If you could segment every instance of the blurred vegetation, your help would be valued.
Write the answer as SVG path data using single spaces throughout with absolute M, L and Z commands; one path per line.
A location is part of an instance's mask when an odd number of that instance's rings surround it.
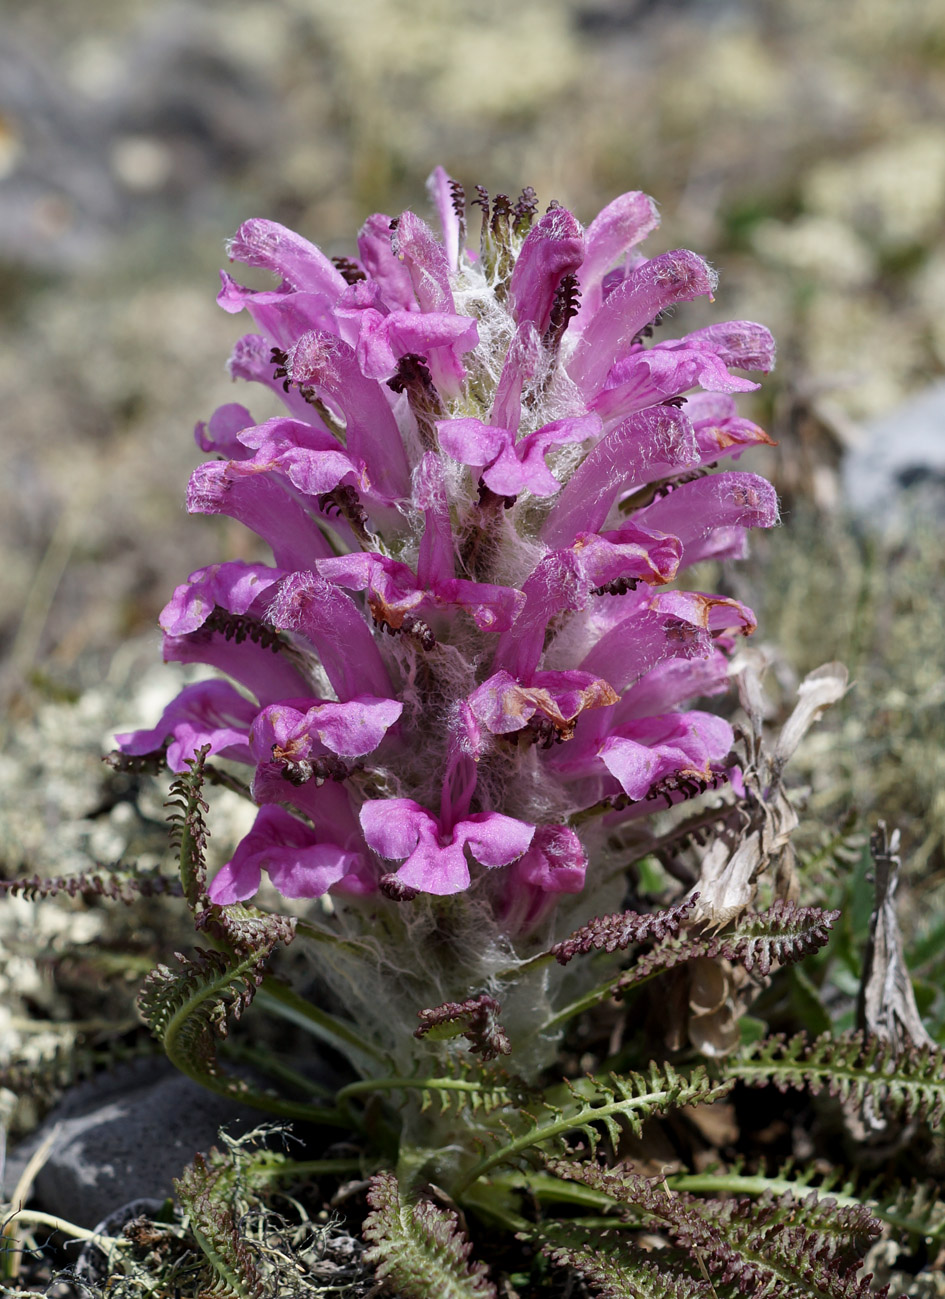
M 718 264 L 722 279 L 716 305 L 695 304 L 669 325 L 678 331 L 723 317 L 762 319 L 780 340 L 781 363 L 754 412 L 770 423 L 782 446 L 760 470 L 773 473 L 783 493 L 836 503 L 835 466 L 861 419 L 887 410 L 945 369 L 945 331 L 938 305 L 945 290 L 945 14 L 935 0 L 871 0 L 826 7 L 809 0 L 524 0 L 512 10 L 498 0 L 350 0 L 247 0 L 219 5 L 197 0 L 99 0 L 79 6 L 36 0 L 0 11 L 4 40 L 0 59 L 0 360 L 6 469 L 0 489 L 0 645 L 11 657 L 7 689 L 19 690 L 37 658 L 53 677 L 71 677 L 85 654 L 107 655 L 118 639 L 150 627 L 167 593 L 215 531 L 214 552 L 238 553 L 239 531 L 204 519 L 181 524 L 181 482 L 195 458 L 188 429 L 232 393 L 221 364 L 238 329 L 212 302 L 223 239 L 245 216 L 265 214 L 299 229 L 332 253 L 348 253 L 366 212 L 425 205 L 424 178 L 438 161 L 466 184 L 516 190 L 525 182 L 588 217 L 617 192 L 639 187 L 658 197 L 664 218 L 659 247 L 692 246 Z

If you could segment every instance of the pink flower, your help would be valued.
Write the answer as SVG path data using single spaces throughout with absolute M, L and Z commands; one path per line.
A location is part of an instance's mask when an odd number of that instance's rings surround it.
M 235 343 L 231 375 L 281 394 L 286 413 L 256 424 L 246 405 L 229 402 L 196 428 L 197 445 L 213 456 L 190 479 L 188 510 L 228 515 L 267 543 L 275 564 L 228 562 L 195 571 L 162 614 L 166 659 L 210 664 L 233 680 L 187 687 L 153 729 L 119 737 L 129 754 L 163 748 L 176 771 L 200 748 L 250 767 L 258 821 L 211 886 L 221 904 L 251 897 L 264 870 L 287 897 L 381 890 L 398 898 L 480 889 L 511 930 L 535 925 L 559 893 L 575 892 L 594 869 L 594 808 L 612 819 L 646 812 L 660 795 L 674 802 L 728 778 L 731 730 L 718 716 L 685 705 L 726 688 L 726 649 L 755 628 L 752 612 L 732 599 L 678 587 L 687 566 L 744 554 L 746 530 L 776 522 L 775 492 L 758 475 L 715 465 L 769 439 L 736 411 L 734 395 L 758 386 L 734 370 L 770 370 L 774 344 L 763 326 L 737 320 L 650 342 L 663 311 L 714 291 L 716 275 L 697 254 L 681 249 L 647 258 L 638 246 L 659 225 L 655 205 L 640 192 L 616 198 L 585 228 L 557 203 L 536 217 L 533 196 L 482 198 L 479 247 L 466 249 L 467 210 L 460 187 L 438 167 L 429 183 L 440 234 L 415 212 L 368 217 L 357 239 L 357 257 L 334 262 L 303 238 L 270 220 L 244 222 L 230 245 L 231 259 L 275 273 L 275 287 L 254 291 L 224 273 L 218 301 L 228 313 L 248 312 L 254 329 Z
M 465 852 L 467 846 L 476 861 L 489 868 L 507 866 L 525 854 L 536 828 L 496 812 L 477 813 L 446 826 L 411 799 L 367 800 L 361 807 L 360 818 L 366 842 L 381 858 L 404 861 L 396 875 L 401 884 L 415 890 L 437 894 L 447 894 L 465 890 L 471 878 Z

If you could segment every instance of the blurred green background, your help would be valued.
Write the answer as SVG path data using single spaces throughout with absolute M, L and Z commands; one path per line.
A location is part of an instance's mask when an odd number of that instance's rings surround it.
M 246 216 L 265 215 L 293 226 L 333 254 L 352 254 L 357 228 L 371 210 L 426 209 L 424 177 L 439 162 L 466 185 L 516 191 L 527 183 L 589 220 L 604 202 L 626 189 L 644 188 L 660 202 L 664 227 L 648 249 L 693 246 L 721 271 L 719 299 L 678 312 L 671 333 L 723 318 L 759 318 L 779 337 L 780 364 L 752 408 L 780 445 L 743 466 L 772 476 L 783 500 L 785 527 L 756 541 L 753 560 L 731 581 L 760 614 L 759 640 L 772 644 L 780 684 L 833 656 L 850 663 L 856 688 L 801 756 L 800 775 L 810 781 L 814 839 L 854 809 L 902 825 L 915 878 L 930 889 L 945 876 L 943 551 L 935 515 L 892 538 L 846 522 L 840 467 L 873 418 L 895 411 L 945 372 L 945 9 L 939 0 L 517 0 L 256 0 L 246 3 L 152 0 L 33 0 L 0 8 L 0 304 L 3 468 L 0 484 L 0 645 L 4 654 L 6 870 L 55 869 L 123 851 L 122 808 L 90 817 L 100 796 L 97 753 L 109 730 L 143 723 L 165 684 L 147 674 L 160 657 L 154 619 L 175 584 L 197 565 L 240 553 L 240 529 L 224 520 L 187 518 L 181 500 L 196 454 L 190 430 L 222 401 L 255 399 L 232 388 L 223 364 L 242 327 L 214 305 L 224 240 Z

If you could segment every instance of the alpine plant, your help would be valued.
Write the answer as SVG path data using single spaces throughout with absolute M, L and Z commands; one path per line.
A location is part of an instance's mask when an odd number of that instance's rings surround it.
M 758 385 L 735 371 L 769 371 L 773 340 L 761 325 L 737 320 L 655 342 L 654 329 L 675 305 L 713 293 L 717 277 L 703 259 L 684 249 L 646 257 L 639 245 L 659 226 L 655 203 L 639 191 L 617 197 L 586 227 L 555 201 L 541 214 L 531 188 L 514 201 L 476 189 L 481 230 L 470 248 L 463 188 L 438 167 L 428 182 L 439 230 L 412 212 L 368 217 L 358 236 L 356 258 L 333 258 L 273 220 L 247 220 L 228 246 L 230 260 L 274 272 L 277 286 L 260 292 L 223 273 L 219 305 L 253 321 L 229 358 L 230 374 L 276 392 L 285 412 L 257 424 L 246 405 L 226 403 L 195 431 L 208 458 L 189 481 L 188 511 L 230 516 L 261 537 L 273 557 L 211 563 L 178 587 L 161 615 L 165 660 L 210 665 L 229 679 L 192 683 L 168 706 L 155 728 L 118 737 L 127 756 L 164 751 L 169 768 L 180 773 L 199 749 L 247 765 L 256 822 L 209 886 L 215 904 L 245 901 L 258 891 L 263 871 L 286 898 L 381 895 L 399 902 L 468 891 L 508 935 L 532 933 L 561 894 L 579 893 L 600 869 L 607 838 L 625 822 L 737 778 L 729 722 L 688 703 L 726 690 L 728 652 L 756 626 L 751 610 L 732 598 L 684 589 L 679 581 L 693 564 L 742 557 L 748 529 L 776 522 L 776 495 L 766 479 L 725 466 L 767 435 L 737 412 L 733 395 Z

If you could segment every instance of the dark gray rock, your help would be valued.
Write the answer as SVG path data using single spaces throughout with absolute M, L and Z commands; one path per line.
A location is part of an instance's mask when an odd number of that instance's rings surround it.
M 29 1157 L 59 1123 L 60 1131 L 48 1158 L 36 1179 L 33 1199 L 42 1209 L 91 1230 L 118 1207 L 142 1198 L 162 1200 L 173 1193 L 172 1182 L 196 1154 L 218 1144 L 217 1131 L 223 1125 L 234 1135 L 250 1130 L 266 1119 L 264 1114 L 213 1094 L 180 1074 L 164 1061 L 139 1060 L 73 1088 L 32 1136 L 8 1156 L 4 1177 L 4 1196 L 9 1198 Z

